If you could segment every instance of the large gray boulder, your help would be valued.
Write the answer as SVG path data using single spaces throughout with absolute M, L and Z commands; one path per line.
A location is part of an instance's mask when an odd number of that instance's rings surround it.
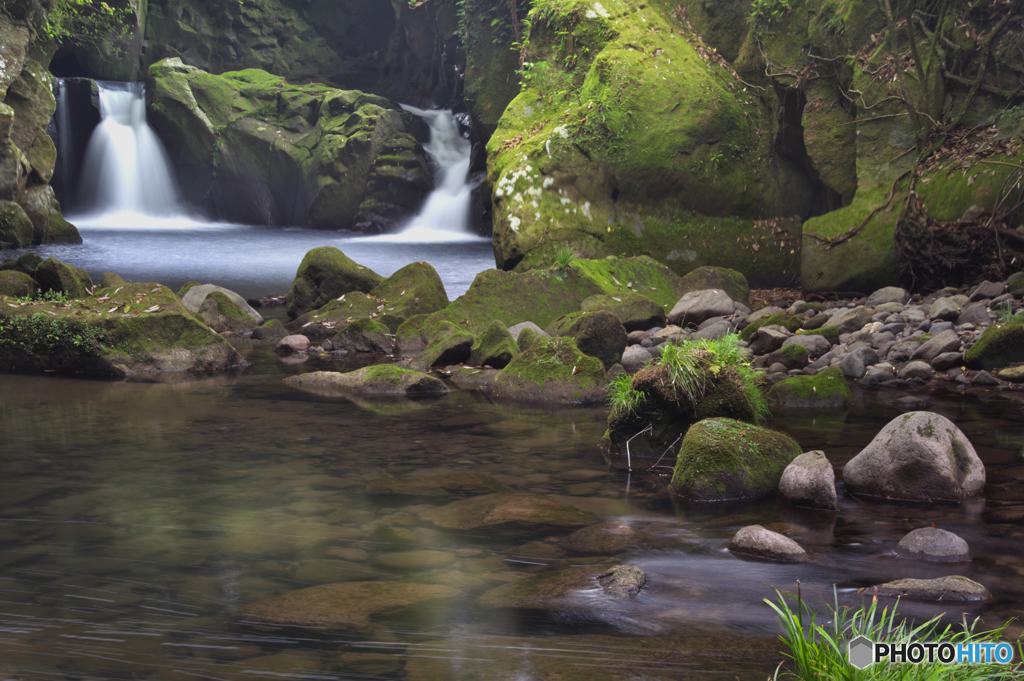
M 232 331 L 239 333 L 252 332 L 259 325 L 263 323 L 263 318 L 243 297 L 231 290 L 211 284 L 191 287 L 182 297 L 182 303 L 191 311 L 200 315 L 204 322 L 217 332 Z
M 846 465 L 843 476 L 847 489 L 854 494 L 885 499 L 915 501 L 961 501 L 981 491 L 985 483 L 985 468 L 970 442 L 954 424 L 943 416 L 931 412 L 919 411 L 902 414 L 884 427 L 868 446 Z
M 768 560 L 786 562 L 805 562 L 810 559 L 804 549 L 794 541 L 778 533 L 768 530 L 759 524 L 740 529 L 733 538 L 729 548 L 732 553 L 744 556 Z
M 964 562 L 970 560 L 969 549 L 967 542 L 957 535 L 949 531 L 933 527 L 914 529 L 901 539 L 895 551 L 900 557 L 933 562 Z
M 784 471 L 779 486 L 779 499 L 794 506 L 811 508 L 817 510 L 835 511 L 839 509 L 833 467 L 822 451 L 816 450 L 801 454 L 788 465 Z
M 722 290 L 716 289 L 689 292 L 683 295 L 669 313 L 668 318 L 668 324 L 683 326 L 691 324 L 699 325 L 706 320 L 713 317 L 725 317 L 733 314 L 736 309 L 734 301 Z
M 922 360 L 929 361 L 940 355 L 945 353 L 958 351 L 962 345 L 959 337 L 955 331 L 951 330 L 946 330 L 935 336 L 914 350 L 911 355 L 911 360 Z

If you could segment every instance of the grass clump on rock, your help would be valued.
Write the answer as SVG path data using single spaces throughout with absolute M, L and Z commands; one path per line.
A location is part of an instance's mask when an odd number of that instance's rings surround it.
M 705 418 L 720 416 L 753 423 L 761 422 L 770 415 L 760 377 L 747 360 L 734 334 L 715 340 L 686 341 L 678 345 L 665 344 L 660 359 L 631 376 L 625 375 L 616 378 L 609 387 L 609 427 L 601 446 L 614 465 L 624 464 L 632 469 L 634 461 L 646 466 L 664 457 L 676 445 L 692 424 Z

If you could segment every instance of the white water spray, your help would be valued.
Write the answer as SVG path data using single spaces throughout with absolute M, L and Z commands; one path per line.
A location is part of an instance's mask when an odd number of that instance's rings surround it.
M 94 131 L 89 142 L 82 171 L 80 190 L 81 205 L 91 207 L 89 215 L 76 219 L 76 223 L 94 223 L 109 226 L 144 227 L 160 226 L 169 220 L 181 226 L 181 202 L 168 158 L 161 142 L 146 122 L 145 93 L 142 83 L 98 82 L 101 122 Z
M 403 109 L 424 119 L 430 128 L 430 141 L 423 146 L 439 167 L 435 179 L 435 188 L 416 217 L 400 233 L 367 238 L 377 241 L 424 242 L 474 241 L 482 239 L 469 231 L 469 216 L 472 188 L 468 181 L 471 151 L 472 147 L 470 141 L 461 135 L 457 121 L 449 110 L 423 110 L 402 104 Z

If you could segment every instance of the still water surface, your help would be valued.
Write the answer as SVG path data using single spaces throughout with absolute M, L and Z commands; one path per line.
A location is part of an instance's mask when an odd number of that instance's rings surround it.
M 898 577 L 962 574 L 984 583 L 997 597 L 995 605 L 972 611 L 993 625 L 1020 613 L 1024 602 L 1024 528 L 992 521 L 980 503 L 949 507 L 867 505 L 842 495 L 838 520 L 781 511 L 774 502 L 713 511 L 676 507 L 663 491 L 664 480 L 650 473 L 609 473 L 596 446 L 605 427 L 605 408 L 558 410 L 492 403 L 472 393 L 454 393 L 436 401 L 392 405 L 313 396 L 290 389 L 280 379 L 321 365 L 286 366 L 267 350 L 245 350 L 251 365 L 241 376 L 171 384 L 104 382 L 0 375 L 0 679 L 238 679 L 271 678 L 432 680 L 471 679 L 764 679 L 780 659 L 775 617 L 762 600 L 801 581 L 807 594 L 819 599 L 838 584 L 842 602 L 860 602 L 853 589 Z M 614 557 L 569 555 L 551 537 L 525 542 L 438 531 L 418 521 L 416 513 L 445 499 L 379 497 L 363 492 L 370 479 L 468 472 L 488 474 L 517 490 L 557 496 L 603 519 L 621 517 L 656 539 L 645 549 Z M 233 623 L 238 607 L 311 585 L 366 580 L 442 583 L 466 594 L 462 602 L 403 619 L 384 618 L 353 634 L 258 630 Z M 648 572 L 648 585 L 635 600 L 613 604 L 586 603 L 547 615 L 488 611 L 474 601 L 488 589 L 540 572 L 603 563 L 634 563 Z M 1013 459 L 1022 442 L 1019 394 L 986 395 L 987 399 L 932 396 L 933 409 L 955 420 L 988 465 L 992 497 L 1020 499 L 1024 467 Z M 840 467 L 898 412 L 883 395 L 866 399 L 848 417 L 778 417 L 770 424 L 795 436 L 805 450 L 820 448 Z M 736 559 L 724 549 L 735 530 L 754 522 L 786 530 L 815 556 L 807 565 L 777 565 Z M 889 553 L 903 533 L 932 523 L 965 537 L 976 559 L 955 568 L 899 561 Z M 403 563 L 401 553 L 428 548 L 437 564 Z M 412 530 L 414 544 L 395 540 L 397 530 Z M 962 609 L 918 607 L 923 616 Z

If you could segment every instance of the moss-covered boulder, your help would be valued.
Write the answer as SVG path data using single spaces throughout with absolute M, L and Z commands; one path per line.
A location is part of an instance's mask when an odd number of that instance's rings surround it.
M 346 373 L 318 371 L 289 377 L 283 380 L 286 384 L 299 389 L 320 394 L 335 395 L 350 394 L 368 396 L 407 396 L 411 397 L 447 394 L 448 389 L 444 382 L 427 374 L 411 371 L 387 364 L 380 364 Z
M 101 277 L 99 287 L 104 289 L 109 288 L 115 288 L 126 285 L 128 282 L 114 272 L 105 272 Z
M 501 369 L 508 365 L 520 350 L 516 341 L 500 321 L 494 320 L 476 339 L 471 348 L 469 363 L 474 366 L 489 366 L 496 369 Z
M 198 314 L 206 324 L 219 333 L 227 331 L 243 334 L 252 332 L 263 320 L 262 316 L 240 295 L 228 289 L 211 284 L 199 285 L 194 282 L 190 282 L 180 289 L 178 294 L 186 308 Z M 105 274 L 104 281 L 109 286 L 123 285 L 123 280 L 118 281 L 120 277 L 108 279 Z
M 671 492 L 688 501 L 702 502 L 751 501 L 776 495 L 784 469 L 803 452 L 798 443 L 791 438 L 781 433 L 733 419 L 714 418 L 701 421 L 689 429 L 681 444 L 670 486 Z
M 563 404 L 599 404 L 605 401 L 607 382 L 603 365 L 599 359 L 583 354 L 571 338 L 558 337 L 541 340 L 519 354 L 481 389 L 492 398 L 531 402 L 547 402 Z
M 33 244 L 33 225 L 22 206 L 13 201 L 0 200 L 0 249 L 11 248 L 22 248 Z
M 298 269 L 287 296 L 287 310 L 290 317 L 294 318 L 321 307 L 329 301 L 351 292 L 362 292 L 367 293 L 379 284 L 384 279 L 368 268 L 357 264 L 335 247 L 326 246 L 313 249 L 306 253 Z
M 99 289 L 92 296 L 75 299 L 65 305 L 39 301 L 15 308 L 4 306 L 0 313 L 4 337 L 0 345 L 0 363 L 3 369 L 24 372 L 49 371 L 108 377 L 120 377 L 167 372 L 206 373 L 244 367 L 246 363 L 230 344 L 189 311 L 172 291 L 156 283 L 132 283 L 116 289 Z
M 51 257 L 40 263 L 36 270 L 34 277 L 44 291 L 53 291 L 63 293 L 72 298 L 84 298 L 93 286 L 91 278 L 85 270 L 71 266 Z
M 571 531 L 592 524 L 594 519 L 591 515 L 571 505 L 546 497 L 533 494 L 510 494 L 505 493 L 488 495 L 453 502 L 444 506 L 421 511 L 420 517 L 440 528 L 452 531 L 481 533 L 491 536 L 526 537 Z
M 374 625 L 373 619 L 385 617 L 392 621 L 408 617 L 414 619 L 438 607 L 449 607 L 466 597 L 461 591 L 442 585 L 405 582 L 372 581 L 329 584 L 297 590 L 243 607 L 235 613 L 235 619 L 240 624 L 266 629 L 273 626 L 306 629 L 314 631 L 370 631 Z
M 469 360 L 476 338 L 469 332 L 447 321 L 443 321 L 438 325 L 433 327 L 432 337 L 418 357 L 418 363 L 426 368 L 462 363 Z
M 627 341 L 626 331 L 615 315 L 602 310 L 574 312 L 558 318 L 544 330 L 552 337 L 560 336 L 572 338 L 581 352 L 592 357 L 596 357 L 608 368 L 620 360 Z
M 21 255 L 15 260 L 6 261 L 0 264 L 0 271 L 11 270 L 19 271 L 30 276 L 33 276 L 37 267 L 43 262 L 42 258 L 34 252 L 28 252 Z
M 532 10 L 521 93 L 509 104 L 488 144 L 488 178 L 493 186 L 495 254 L 500 267 L 523 269 L 550 264 L 566 242 L 582 257 L 597 257 L 611 253 L 648 253 L 682 275 L 705 264 L 729 267 L 760 283 L 794 282 L 799 266 L 799 221 L 790 217 L 809 214 L 813 189 L 805 171 L 777 152 L 770 133 L 777 113 L 770 97 L 757 97 L 739 81 L 732 68 L 700 43 L 681 15 L 635 0 L 614 0 L 597 8 L 562 0 Z
M 786 345 L 768 354 L 766 362 L 767 367 L 777 363 L 782 364 L 787 370 L 802 369 L 809 363 L 807 348 L 801 345 L 792 344 L 794 345 Z
M 18 199 L 33 227 L 32 244 L 67 243 L 77 244 L 82 243 L 82 239 L 76 227 L 65 220 L 61 213 L 60 205 L 55 196 L 53 188 L 48 185 L 35 185 L 27 188 Z
M 253 330 L 250 340 L 277 344 L 276 343 L 290 334 L 284 325 L 279 319 L 269 319 Z
M 990 370 L 1005 367 L 1019 362 L 1024 361 L 1024 323 L 1018 322 L 1009 322 L 1005 323 L 994 324 L 985 329 L 981 336 L 965 353 L 965 361 L 970 368 Z
M 308 323 L 322 324 L 328 328 L 339 329 L 357 319 L 368 318 L 376 320 L 388 328 L 394 334 L 404 322 L 417 315 L 425 315 L 444 309 L 449 303 L 442 281 L 432 266 L 424 262 L 416 262 L 405 266 L 373 287 L 369 292 L 354 290 L 329 300 L 325 305 L 297 317 L 290 326 L 295 329 L 301 328 Z
M 617 318 L 627 332 L 638 330 L 645 331 L 654 327 L 664 327 L 666 323 L 666 313 L 663 307 L 646 296 L 637 293 L 628 292 L 613 294 L 600 294 L 589 297 L 582 302 L 581 309 L 585 311 L 607 311 Z
M 712 289 L 723 290 L 733 301 L 744 304 L 748 309 L 751 305 L 749 284 L 743 274 L 735 270 L 722 267 L 705 266 L 696 269 L 683 276 L 682 285 L 686 292 L 702 291 Z
M 332 338 L 332 343 L 336 349 L 346 350 L 350 352 L 362 352 L 391 354 L 393 350 L 393 344 L 389 336 L 389 329 L 375 319 L 362 318 L 347 325 Z
M 847 408 L 853 404 L 853 395 L 839 367 L 830 367 L 812 376 L 794 376 L 783 380 L 773 385 L 767 395 L 775 408 L 821 409 Z
M 15 270 L 7 270 L 5 271 L 0 271 L 0 296 L 21 297 L 29 297 L 36 291 L 38 284 L 28 275 Z
M 222 219 L 253 224 L 299 225 L 335 229 L 358 227 L 377 230 L 414 214 L 431 184 L 422 149 L 409 131 L 412 117 L 381 97 L 314 84 L 296 85 L 264 71 L 253 69 L 212 75 L 172 57 L 150 66 L 147 81 L 150 121 L 168 147 L 186 198 L 209 209 Z

